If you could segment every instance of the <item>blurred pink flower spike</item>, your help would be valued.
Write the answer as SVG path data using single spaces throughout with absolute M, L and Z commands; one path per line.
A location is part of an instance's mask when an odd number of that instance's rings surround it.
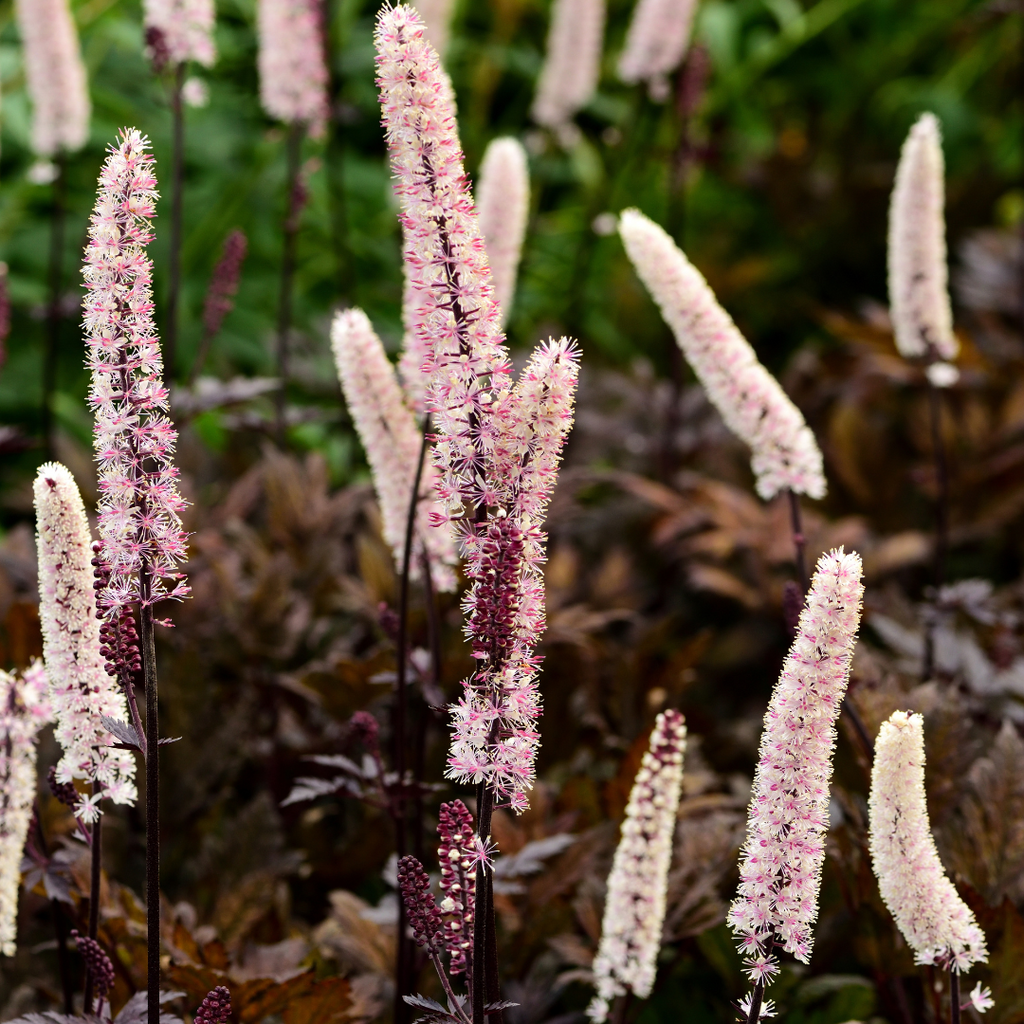
M 33 811 L 37 785 L 36 754 L 38 732 L 52 719 L 46 673 L 41 662 L 37 659 L 24 673 L 0 671 L 0 817 L 0 956 L 14 956 L 16 951 L 18 897 L 21 884 L 21 862 Z
M 704 389 L 730 429 L 750 447 L 758 494 L 767 501 L 785 489 L 817 500 L 825 496 L 826 488 L 821 450 L 800 411 L 760 361 L 702 276 L 662 228 L 635 209 L 626 209 L 619 218 L 619 232 L 633 266 L 657 304 Z
M 869 799 L 870 852 L 881 895 L 919 964 L 937 964 L 959 972 L 988 959 L 985 937 L 974 916 L 944 872 L 931 832 L 925 797 L 925 761 L 923 716 L 896 710 L 882 725 L 876 740 Z
M 101 785 L 104 796 L 120 804 L 134 804 L 136 797 L 134 756 L 130 752 L 110 746 L 116 739 L 102 722 L 101 715 L 124 722 L 127 715 L 125 696 L 105 667 L 94 589 L 92 542 L 81 496 L 70 472 L 60 463 L 47 463 L 39 468 L 34 486 L 36 516 L 40 609 L 46 671 L 49 679 L 49 697 L 56 722 L 55 736 L 64 750 L 55 775 L 60 784 L 81 778 Z M 84 821 L 93 815 L 84 810 L 78 814 Z
M 820 557 L 799 621 L 796 635 L 768 706 L 748 814 L 747 835 L 740 858 L 740 887 L 727 918 L 745 956 L 745 970 L 752 983 L 767 985 L 779 970 L 772 943 L 806 964 L 811 955 L 829 814 L 829 788 L 840 707 L 847 687 L 863 598 L 861 556 L 839 549 Z
M 194 61 L 206 67 L 212 66 L 216 58 L 216 50 L 213 35 L 215 20 L 214 0 L 143 0 L 144 23 L 148 34 L 155 31 L 160 33 L 168 62 L 175 65 Z
M 330 334 L 338 373 L 347 404 L 368 459 L 382 516 L 384 537 L 392 551 L 397 568 L 402 566 L 410 501 L 422 440 L 413 412 L 407 406 L 393 368 L 367 316 L 359 309 L 350 309 L 336 315 Z M 453 568 L 458 562 L 453 531 L 437 503 L 435 488 L 437 469 L 429 464 L 424 467 L 417 510 L 415 540 L 426 547 L 435 588 L 442 591 L 454 591 L 456 584 Z M 411 562 L 411 579 L 421 577 L 421 559 L 415 549 Z
M 698 0 L 638 0 L 627 33 L 625 47 L 618 62 L 618 73 L 621 80 L 628 83 L 647 82 L 653 99 L 665 101 L 670 91 L 669 76 L 677 69 L 686 56 Z
M 454 0 L 415 0 L 414 5 L 423 20 L 427 39 L 441 58 L 443 59 L 447 49 L 449 38 L 452 15 L 455 4 Z
M 178 491 L 178 471 L 172 460 L 177 433 L 167 414 L 168 395 L 162 379 L 162 357 L 153 319 L 152 264 L 146 253 L 157 196 L 149 141 L 135 129 L 122 130 L 119 145 L 111 148 L 100 175 L 97 201 L 91 219 L 83 274 L 86 286 L 84 321 L 92 379 L 89 398 L 95 417 L 94 448 L 99 467 L 99 530 L 102 540 L 102 561 L 110 576 L 96 597 L 99 611 L 109 616 L 138 601 L 145 607 L 165 599 L 181 599 L 190 592 L 178 565 L 186 558 L 186 537 L 179 515 L 185 504 Z
M 890 309 L 897 348 L 904 357 L 952 362 L 959 352 L 959 343 L 953 331 L 948 282 L 945 217 L 944 165 L 939 122 L 933 114 L 925 113 L 913 126 L 903 146 L 891 199 L 889 218 L 888 264 Z
M 611 1000 L 630 991 L 643 1000 L 650 995 L 654 982 L 666 908 L 666 895 L 677 813 L 682 789 L 686 728 L 683 715 L 673 709 L 659 714 L 632 788 L 608 884 L 600 943 L 593 967 L 597 991 L 586 1013 L 595 1024 L 606 1021 Z

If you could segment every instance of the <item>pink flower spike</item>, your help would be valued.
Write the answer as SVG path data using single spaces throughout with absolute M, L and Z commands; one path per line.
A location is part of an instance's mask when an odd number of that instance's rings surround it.
M 355 308 L 337 314 L 330 333 L 338 373 L 347 403 L 369 461 L 382 514 L 384 538 L 393 551 L 396 567 L 402 566 L 410 498 L 422 441 L 412 411 L 406 406 L 395 373 L 381 343 L 365 313 Z M 447 521 L 433 526 L 430 519 L 440 511 L 434 486 L 438 472 L 429 462 L 424 468 L 417 511 L 416 537 L 427 547 L 434 586 L 441 591 L 454 591 L 456 583 L 453 567 L 458 563 L 453 533 Z M 421 578 L 418 544 L 413 550 L 411 578 Z
M 88 139 L 91 110 L 87 78 L 76 27 L 67 0 L 16 0 L 15 11 L 24 47 L 26 81 L 33 108 L 32 131 L 32 149 L 40 158 L 53 158 L 61 152 L 74 152 L 82 148 Z
M 327 88 L 329 76 L 324 56 L 321 0 L 258 0 L 258 27 L 259 43 L 258 64 L 262 105 L 269 116 L 287 124 L 305 123 L 313 136 L 320 136 L 330 115 Z
M 36 749 L 39 730 L 52 719 L 46 673 L 41 662 L 37 660 L 22 673 L 9 673 L 0 669 L 0 954 L 14 957 L 16 950 L 18 900 L 21 878 L 21 863 L 36 794 Z
M 944 872 L 931 832 L 925 797 L 925 757 L 922 715 L 896 711 L 883 723 L 876 740 L 869 800 L 869 843 L 873 867 L 883 899 L 919 963 L 947 965 L 958 971 L 989 958 L 985 938 L 974 916 Z
M 670 89 L 668 78 L 681 64 L 687 52 L 697 4 L 696 0 L 638 0 L 627 33 L 625 47 L 618 63 L 618 75 L 626 83 L 647 82 L 654 98 L 666 99 Z
M 750 447 L 758 494 L 767 501 L 785 489 L 817 499 L 824 497 L 826 489 L 821 452 L 800 411 L 758 359 L 754 351 L 717 300 L 705 280 L 663 229 L 634 208 L 622 212 L 618 227 L 629 258 L 660 309 L 683 352 L 708 395 L 730 429 Z
M 450 27 L 454 5 L 454 0 L 415 0 L 414 5 L 423 20 L 427 39 L 440 57 L 444 57 L 449 39 Z
M 178 471 L 171 460 L 177 433 L 167 415 L 167 391 L 163 384 L 160 347 L 153 320 L 152 265 L 146 253 L 157 196 L 148 139 L 134 129 L 124 129 L 118 146 L 111 148 L 100 175 L 98 197 L 91 219 L 83 274 L 86 286 L 84 321 L 92 380 L 89 399 L 95 415 L 94 447 L 99 467 L 99 532 L 103 541 L 102 560 L 109 579 L 98 595 L 98 609 L 109 617 L 137 600 L 148 606 L 164 599 L 185 597 L 189 591 L 178 565 L 186 558 L 186 538 L 179 515 L 185 504 L 177 490 Z
M 134 758 L 130 752 L 111 747 L 115 739 L 100 718 L 104 715 L 123 722 L 127 718 L 126 697 L 107 672 L 95 602 L 92 545 L 82 499 L 70 471 L 56 462 L 41 465 L 34 484 L 37 531 L 40 613 L 49 696 L 56 722 L 55 736 L 64 751 L 55 775 L 60 784 L 78 778 L 96 782 L 118 803 L 133 804 L 136 798 Z
M 797 633 L 768 706 L 748 813 L 747 835 L 741 855 L 739 892 L 729 911 L 728 922 L 747 955 L 746 970 L 752 982 L 768 983 L 779 968 L 773 954 L 758 951 L 770 931 L 776 945 L 807 963 L 812 949 L 828 821 L 829 790 L 839 708 L 847 686 L 863 596 L 861 558 L 855 553 L 845 554 L 841 548 L 820 557 L 798 624 Z
M 684 717 L 675 709 L 659 714 L 634 782 L 610 874 L 599 948 L 593 964 L 597 992 L 586 1013 L 597 1024 L 606 1019 L 610 1001 L 630 990 L 640 999 L 648 998 L 653 986 L 664 921 L 667 887 L 677 812 L 682 789 L 686 729 Z
M 167 60 L 174 65 L 194 61 L 207 67 L 212 66 L 216 58 L 216 52 L 213 35 L 215 20 L 214 0 L 143 0 L 144 23 L 147 33 L 159 32 Z

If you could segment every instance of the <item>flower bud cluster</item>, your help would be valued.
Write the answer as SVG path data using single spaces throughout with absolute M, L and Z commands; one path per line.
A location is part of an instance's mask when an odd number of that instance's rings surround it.
M 232 1012 L 230 993 L 226 986 L 218 986 L 207 994 L 194 1016 L 194 1024 L 227 1024 Z
M 440 905 L 444 918 L 444 945 L 451 955 L 449 973 L 455 975 L 465 972 L 471 967 L 473 928 L 475 909 L 476 877 L 474 854 L 476 847 L 472 815 L 460 799 L 449 803 L 441 803 L 437 830 L 440 838 L 438 853 L 441 876 L 440 888 L 444 896 Z
M 86 971 L 92 981 L 94 994 L 100 1000 L 104 999 L 114 985 L 115 975 L 113 964 L 99 943 L 95 940 L 86 936 L 79 935 L 78 930 L 72 930 L 71 937 L 76 940 L 77 947 L 84 960 Z
M 56 766 L 50 766 L 47 773 L 47 784 L 52 796 L 69 809 L 74 809 L 79 802 L 79 796 L 75 786 L 72 782 L 58 782 L 56 772 Z
M 429 875 L 418 860 L 409 854 L 401 858 L 398 863 L 398 888 L 406 910 L 406 915 L 413 932 L 414 939 L 418 945 L 427 947 L 431 952 L 437 953 L 441 949 L 443 932 L 442 915 L 431 892 Z
M 105 660 L 104 667 L 108 675 L 118 680 L 125 689 L 132 684 L 132 676 L 141 670 L 141 656 L 134 616 L 128 607 L 112 609 L 106 619 L 100 611 L 96 616 L 102 619 L 99 630 L 100 654 Z M 97 595 L 108 588 L 110 580 L 110 571 L 106 562 L 101 556 L 102 544 L 98 542 L 93 544 L 94 557 L 91 561 L 94 574 L 93 588 Z

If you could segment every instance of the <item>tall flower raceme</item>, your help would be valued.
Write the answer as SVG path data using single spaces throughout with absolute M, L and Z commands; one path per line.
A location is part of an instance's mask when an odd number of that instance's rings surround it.
M 925 755 L 922 715 L 897 711 L 882 725 L 876 740 L 869 799 L 870 854 L 881 895 L 919 964 L 938 964 L 959 972 L 988 959 L 985 937 L 972 914 L 943 870 L 930 829 L 925 792 Z
M 836 736 L 836 725 L 848 681 L 859 622 L 863 592 L 861 558 L 854 552 L 847 554 L 840 548 L 820 557 L 797 627 L 797 632 L 767 710 L 749 809 L 747 833 L 741 856 L 739 891 L 727 918 L 746 958 L 746 971 L 755 988 L 750 1020 L 757 1020 L 763 990 L 779 969 L 773 949 L 779 946 L 806 964 L 811 954 L 828 822 L 829 787 Z
M 160 346 L 153 319 L 152 266 L 145 249 L 153 238 L 151 227 L 157 194 L 149 141 L 135 129 L 124 130 L 117 147 L 112 147 L 101 171 L 97 201 L 89 225 L 89 239 L 83 272 L 87 290 L 84 319 L 92 381 L 89 398 L 95 416 L 94 447 L 99 467 L 99 530 L 102 540 L 102 561 L 110 576 L 98 595 L 99 610 L 110 617 L 138 601 L 147 609 L 161 600 L 186 597 L 188 588 L 178 566 L 186 557 L 186 538 L 179 515 L 185 504 L 178 492 L 178 471 L 172 460 L 177 433 L 167 414 L 168 395 L 163 383 Z
M 36 761 L 37 736 L 41 728 L 49 722 L 51 713 L 46 673 L 41 661 L 36 661 L 22 673 L 0 670 L 0 955 L 13 956 L 16 951 L 18 897 L 21 879 L 21 861 L 31 819 L 37 784 Z
M 327 91 L 329 77 L 323 49 L 321 0 L 258 0 L 258 14 L 260 95 L 264 109 L 273 118 L 288 124 L 305 124 L 314 136 L 322 131 L 328 118 L 329 106 Z
M 706 281 L 662 228 L 635 209 L 623 211 L 618 228 L 631 262 L 660 309 L 703 387 L 731 430 L 750 447 L 758 495 L 767 500 L 785 490 L 820 500 L 827 492 L 821 452 L 801 413 L 767 369 L 759 362 L 755 352 L 717 301 Z
M 600 943 L 593 967 L 598 990 L 586 1013 L 597 1024 L 607 1019 L 610 1000 L 630 990 L 641 999 L 649 996 L 655 979 L 657 955 L 660 949 L 675 825 L 682 787 L 686 732 L 684 716 L 671 709 L 659 715 L 631 791 L 620 838 L 609 879 Z
M 213 34 L 215 19 L 214 0 L 144 0 L 143 7 L 145 28 L 149 37 L 158 32 L 165 62 L 176 65 L 194 61 L 206 67 L 211 67 L 217 57 Z
M 382 514 L 384 538 L 392 550 L 397 566 L 402 566 L 410 502 L 422 440 L 412 412 L 406 404 L 394 370 L 366 314 L 352 308 L 337 315 L 332 326 L 331 337 L 337 370 L 347 403 L 369 461 Z M 417 512 L 416 535 L 427 551 L 433 581 L 438 590 L 453 591 L 456 583 L 453 568 L 457 561 L 453 531 L 446 521 L 435 522 L 439 509 L 433 496 L 437 470 L 431 464 L 424 467 Z M 411 558 L 411 578 L 419 578 L 419 558 Z
M 424 23 L 427 39 L 441 58 L 444 58 L 449 40 L 451 22 L 454 6 L 454 0 L 415 0 L 414 4 Z
M 501 310 L 503 324 L 507 320 L 512 307 L 517 275 L 529 213 L 530 189 L 527 155 L 521 143 L 509 136 L 493 140 L 487 147 L 481 165 L 476 194 L 480 227 L 484 237 L 496 299 Z
M 50 699 L 56 724 L 55 736 L 64 751 L 56 772 L 57 783 L 67 783 L 78 777 L 98 783 L 104 795 L 118 804 L 132 804 L 136 800 L 135 767 L 132 753 L 111 746 L 115 739 L 101 720 L 102 715 L 121 721 L 126 717 L 126 697 L 106 670 L 96 609 L 91 539 L 82 500 L 71 473 L 60 463 L 47 463 L 40 467 L 34 484 L 39 574 L 40 612 Z M 98 813 L 99 794 L 80 800 L 75 812 L 83 821 L 94 821 Z
M 959 344 L 953 331 L 948 279 L 944 210 L 944 166 L 939 123 L 934 115 L 925 113 L 913 126 L 903 146 L 890 205 L 888 268 L 890 306 L 897 347 L 906 358 L 924 358 L 930 363 L 955 360 L 959 350 Z M 948 371 L 938 370 L 939 382 L 949 377 Z
M 557 131 L 566 127 L 575 115 L 593 96 L 599 83 L 606 11 L 605 0 L 553 0 L 545 59 L 542 67 L 532 108 L 532 117 L 539 124 Z
M 91 109 L 86 72 L 82 59 L 78 35 L 67 0 L 16 0 L 15 9 L 23 44 L 27 86 L 33 106 L 32 133 L 32 148 L 39 158 L 50 159 L 64 152 L 75 152 L 84 146 L 88 138 Z
M 539 709 L 533 648 L 543 623 L 543 589 L 538 567 L 544 551 L 541 524 L 564 440 L 571 425 L 578 353 L 566 340 L 548 343 L 535 353 L 518 385 L 513 389 L 484 244 L 463 169 L 463 156 L 437 56 L 425 39 L 422 21 L 413 9 L 403 5 L 382 11 L 375 36 L 382 107 L 407 242 L 406 257 L 413 285 L 421 297 L 421 329 L 430 373 L 427 401 L 436 430 L 434 457 L 442 476 L 438 488 L 445 517 L 458 526 L 472 586 L 466 600 L 467 627 L 480 668 L 466 681 L 464 697 L 456 709 L 449 775 L 462 781 L 486 782 L 488 791 L 520 810 L 526 806 L 537 742 L 535 724 Z
M 666 99 L 669 91 L 668 78 L 681 64 L 687 52 L 698 0 L 638 0 L 627 33 L 625 46 L 618 63 L 618 76 L 627 83 L 647 82 L 652 95 L 655 99 Z

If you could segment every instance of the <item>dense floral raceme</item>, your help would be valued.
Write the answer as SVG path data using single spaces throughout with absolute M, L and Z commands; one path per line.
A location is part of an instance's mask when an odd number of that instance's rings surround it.
M 889 217 L 888 268 L 890 308 L 897 347 L 905 357 L 953 360 L 960 349 L 953 329 L 948 280 L 944 208 L 945 201 L 944 164 L 939 123 L 933 114 L 923 114 L 912 128 L 903 146 L 892 193 Z
M 23 43 L 26 80 L 33 107 L 32 130 L 32 149 L 38 156 L 46 158 L 81 149 L 88 139 L 91 109 L 86 72 L 82 59 L 77 32 L 67 0 L 16 0 L 15 9 Z
M 963 971 L 975 962 L 988 960 L 985 938 L 974 917 L 943 870 L 930 829 L 925 792 L 925 762 L 923 716 L 897 711 L 882 725 L 876 740 L 869 803 L 870 852 L 881 895 L 917 960 L 921 964 L 937 963 Z
M 415 0 L 414 4 L 424 23 L 427 39 L 442 59 L 445 54 L 449 40 L 450 28 L 454 5 L 454 0 Z
M 37 661 L 22 673 L 9 673 L 0 669 L 0 955 L 13 956 L 16 950 L 18 896 L 21 879 L 21 862 L 36 793 L 36 745 L 38 732 L 50 719 L 47 678 L 41 662 Z
M 122 131 L 118 147 L 112 147 L 100 175 L 97 201 L 91 219 L 83 273 L 87 290 L 84 319 L 92 379 L 89 400 L 95 415 L 94 446 L 99 466 L 99 531 L 103 542 L 102 557 L 110 579 L 97 596 L 100 612 L 115 612 L 138 600 L 148 605 L 166 598 L 182 598 L 189 592 L 179 565 L 186 556 L 186 538 L 179 515 L 184 503 L 178 492 L 178 471 L 171 459 L 178 434 L 167 415 L 168 396 L 162 380 L 162 358 L 153 320 L 152 265 L 146 253 L 157 196 L 148 140 L 133 128 Z
M 509 136 L 493 140 L 487 147 L 480 169 L 477 197 L 480 226 L 484 237 L 496 299 L 501 310 L 502 322 L 506 322 L 512 307 L 518 270 L 529 212 L 529 173 L 526 153 L 521 143 Z
M 339 378 L 349 410 L 369 461 L 382 516 L 384 536 L 400 569 L 403 561 L 409 507 L 422 441 L 413 413 L 406 404 L 394 370 L 367 316 L 361 310 L 351 309 L 337 314 L 332 327 L 331 338 Z M 440 590 L 455 590 L 454 566 L 457 560 L 453 530 L 436 505 L 434 486 L 438 470 L 428 463 L 423 468 L 414 539 L 427 548 L 434 585 Z M 412 578 L 420 578 L 420 556 L 417 543 L 411 560 Z
M 157 30 L 162 37 L 161 44 L 166 49 L 166 57 L 169 62 L 176 64 L 194 61 L 208 67 L 214 63 L 216 55 L 213 33 L 215 22 L 214 0 L 144 0 L 144 20 L 147 31 Z
M 598 992 L 586 1012 L 596 1024 L 606 1020 L 611 999 L 630 990 L 640 998 L 648 998 L 653 986 L 665 915 L 668 874 L 671 863 L 676 817 L 681 794 L 686 736 L 685 720 L 678 711 L 670 710 L 659 715 L 632 788 L 609 880 L 600 943 L 593 967 Z
M 820 557 L 797 627 L 797 632 L 767 710 L 749 809 L 747 835 L 741 856 L 739 892 L 729 912 L 729 925 L 740 938 L 748 974 L 753 982 L 768 982 L 778 969 L 771 947 L 772 941 L 805 963 L 811 954 L 828 823 L 829 787 L 839 711 L 847 687 L 860 616 L 863 592 L 861 556 L 838 549 Z
M 625 46 L 618 63 L 618 74 L 623 81 L 631 83 L 647 81 L 655 98 L 666 99 L 669 90 L 668 77 L 682 63 L 688 48 L 697 5 L 696 0 L 638 0 L 628 29 Z
M 414 856 L 403 856 L 398 863 L 398 888 L 405 907 L 407 919 L 412 930 L 414 939 L 418 945 L 427 947 L 430 952 L 437 954 L 441 951 L 443 930 L 442 915 L 435 902 L 429 876 L 419 861 Z
M 475 912 L 476 876 L 474 855 L 475 847 L 472 815 L 460 799 L 440 805 L 438 831 L 439 839 L 438 858 L 441 875 L 440 886 L 443 896 L 440 906 L 443 915 L 444 943 L 451 956 L 449 973 L 453 976 L 471 969 L 473 928 Z
M 40 619 L 44 640 L 44 653 L 51 706 L 56 723 L 55 736 L 64 751 L 55 776 L 60 784 L 79 778 L 99 783 L 105 796 L 120 804 L 133 803 L 136 797 L 134 755 L 109 745 L 116 740 L 102 723 L 101 714 L 120 721 L 126 718 L 126 697 L 105 669 L 93 583 L 92 545 L 82 499 L 70 473 L 62 464 L 48 463 L 40 467 L 34 485 L 37 532 Z M 77 812 L 87 821 L 96 814 L 95 802 L 83 801 Z
M 622 212 L 619 231 L 631 262 L 661 311 L 703 387 L 731 430 L 751 448 L 757 491 L 766 501 L 785 489 L 820 500 L 826 492 L 822 454 L 801 413 L 773 377 L 758 360 L 755 352 L 717 301 L 702 275 L 688 260 L 665 231 L 634 208 Z
M 258 0 L 258 14 L 260 95 L 264 109 L 272 118 L 289 124 L 304 123 L 315 136 L 322 132 L 329 114 L 329 103 L 327 91 L 329 76 L 325 61 L 321 23 L 322 12 L 319 0 Z
M 595 93 L 599 80 L 605 21 L 605 0 L 553 0 L 544 64 L 541 70 L 531 111 L 533 119 L 542 126 L 558 129 L 567 124 Z
M 565 339 L 539 347 L 513 390 L 483 240 L 466 179 L 450 94 L 437 55 L 425 40 L 422 21 L 413 9 L 403 5 L 381 12 L 375 37 L 383 117 L 401 205 L 410 280 L 419 304 L 416 328 L 424 335 L 421 350 L 430 374 L 426 400 L 437 432 L 433 455 L 442 475 L 438 490 L 447 518 L 458 525 L 472 585 L 466 601 L 467 627 L 480 668 L 466 681 L 464 698 L 457 704 L 449 774 L 462 781 L 483 781 L 518 810 L 524 808 L 533 777 L 539 708 L 533 647 L 544 625 L 542 565 L 544 540 L 541 524 L 572 415 L 578 369 L 578 352 Z

